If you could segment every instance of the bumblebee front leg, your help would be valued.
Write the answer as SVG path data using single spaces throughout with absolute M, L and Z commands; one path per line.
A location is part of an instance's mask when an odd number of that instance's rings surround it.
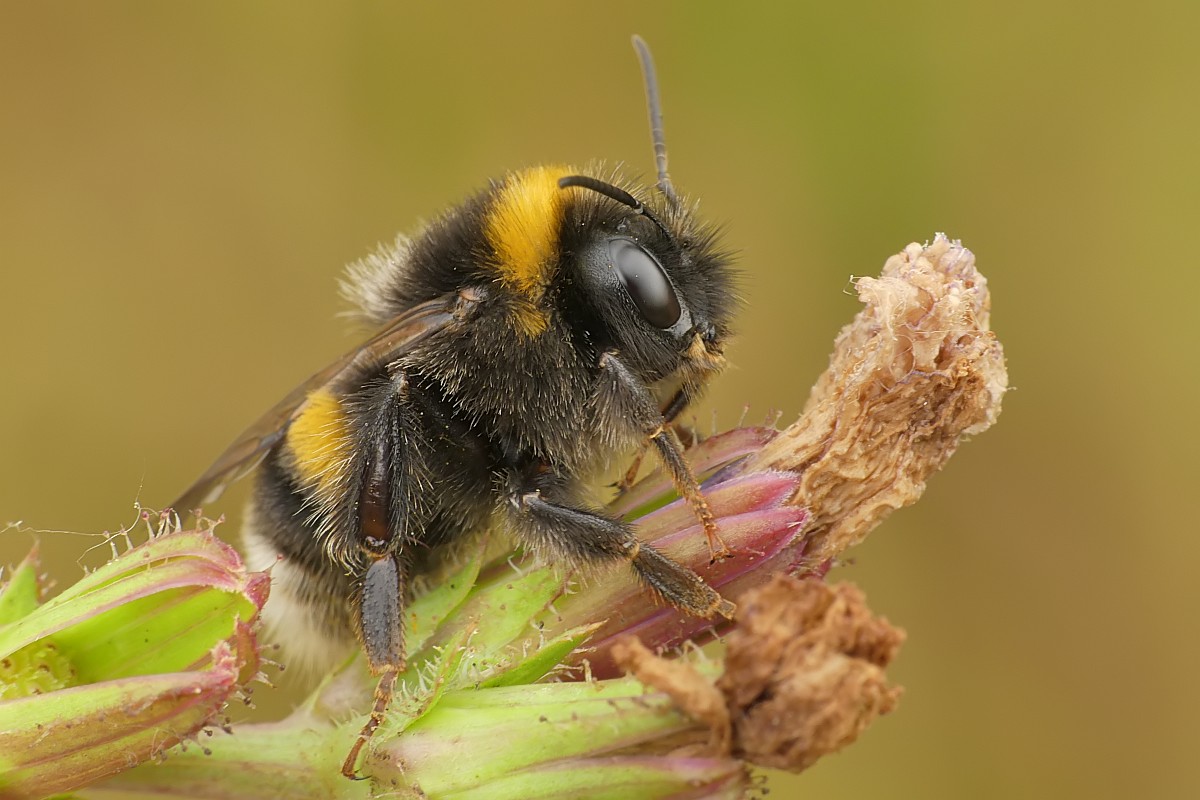
M 517 537 L 537 553 L 553 553 L 575 563 L 623 560 L 629 562 L 641 580 L 672 605 L 695 616 L 710 618 L 716 614 L 732 619 L 735 605 L 723 598 L 693 571 L 675 562 L 650 545 L 639 541 L 632 526 L 594 511 L 579 508 L 561 500 L 562 487 L 544 473 L 530 477 L 510 476 L 507 510 L 508 524 Z
M 686 389 L 682 386 L 669 400 L 661 412 L 663 421 L 675 428 L 678 436 L 679 426 L 674 424 L 677 417 L 687 408 L 691 399 Z M 646 440 L 640 444 L 629 468 L 616 485 L 618 495 L 622 494 L 631 488 L 636 479 L 649 446 L 650 442 Z M 699 438 L 695 430 L 690 428 L 684 428 L 691 433 L 691 446 L 695 445 Z
M 647 441 L 655 447 L 681 496 L 687 499 L 699 521 L 703 526 L 713 561 L 729 557 L 731 553 L 719 535 L 714 515 L 691 469 L 683 455 L 683 447 L 677 435 L 657 405 L 650 391 L 623 363 L 617 353 L 610 351 L 600 356 L 599 365 L 607 379 L 601 390 L 607 394 L 605 402 L 614 405 L 644 433 Z M 675 413 L 681 412 L 685 402 Z

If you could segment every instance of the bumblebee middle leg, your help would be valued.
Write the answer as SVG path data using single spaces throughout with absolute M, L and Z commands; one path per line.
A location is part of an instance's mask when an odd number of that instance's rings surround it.
M 512 474 L 508 490 L 507 515 L 510 528 L 519 539 L 537 552 L 549 552 L 575 562 L 600 562 L 621 560 L 629 562 L 640 579 L 670 604 L 695 616 L 709 618 L 716 614 L 732 619 L 734 604 L 723 598 L 693 571 L 675 562 L 650 545 L 639 541 L 632 526 L 589 509 L 581 508 L 569 502 L 563 485 L 543 475 L 521 478 Z

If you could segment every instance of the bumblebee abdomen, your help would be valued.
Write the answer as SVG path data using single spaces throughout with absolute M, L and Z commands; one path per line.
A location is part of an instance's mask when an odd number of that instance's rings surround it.
M 269 570 L 272 577 L 271 601 L 264 606 L 264 621 L 288 646 L 289 659 L 297 661 L 302 668 L 318 670 L 327 668 L 348 653 L 354 642 L 349 606 L 354 584 L 345 566 L 330 558 L 326 548 L 318 544 L 318 536 L 310 510 L 306 508 L 306 494 L 277 454 L 270 454 L 259 468 L 252 497 L 247 506 L 242 531 L 247 563 L 254 570 Z

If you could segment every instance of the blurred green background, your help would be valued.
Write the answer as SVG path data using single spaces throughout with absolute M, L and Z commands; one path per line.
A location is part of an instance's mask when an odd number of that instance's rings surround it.
M 70 583 L 85 548 L 108 552 L 98 533 L 132 523 L 135 499 L 153 508 L 169 502 L 249 420 L 353 342 L 335 288 L 341 267 L 511 167 L 603 157 L 651 174 L 653 165 L 631 32 L 647 37 L 660 65 L 673 176 L 740 251 L 747 307 L 730 371 L 708 401 L 724 425 L 780 409 L 790 421 L 825 362 L 834 334 L 857 309 L 849 276 L 870 274 L 907 243 L 944 231 L 973 249 L 993 291 L 993 323 L 1006 347 L 1013 386 L 998 426 L 963 448 L 917 506 L 894 515 L 836 576 L 864 586 L 874 607 L 910 632 L 893 677 L 908 689 L 899 708 L 850 749 L 776 789 L 821 798 L 1196 797 L 1199 525 L 1187 495 L 1196 491 L 1200 365 L 1192 304 L 1200 287 L 1192 253 L 1200 208 L 1200 5 L 1051 3 L 674 4 L 641 2 L 410 7 L 379 3 L 316 9 L 306 4 L 7 4 L 0 9 L 0 520 L 20 521 L 40 534 L 54 576 Z M 14 527 L 0 533 L 0 563 L 18 560 L 34 535 Z

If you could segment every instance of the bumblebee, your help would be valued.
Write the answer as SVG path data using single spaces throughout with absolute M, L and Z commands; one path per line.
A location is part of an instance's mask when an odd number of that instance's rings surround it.
M 276 565 L 268 621 L 328 652 L 356 637 L 379 684 L 373 710 L 342 770 L 354 778 L 358 753 L 383 718 L 398 674 L 405 669 L 402 617 L 410 584 L 431 552 L 493 525 L 545 559 L 570 565 L 627 562 L 650 590 L 687 614 L 731 617 L 734 607 L 694 573 L 639 540 L 632 525 L 596 510 L 584 500 L 584 479 L 616 456 L 641 447 L 654 449 L 703 524 L 714 559 L 727 553 L 671 423 L 721 368 L 735 302 L 729 258 L 670 182 L 655 73 L 646 43 L 634 36 L 646 88 L 657 171 L 655 191 L 642 190 L 614 173 L 544 165 L 505 175 L 410 238 L 403 237 L 350 268 L 349 290 L 379 332 L 304 383 L 245 432 L 172 507 L 187 510 L 212 500 L 228 482 L 258 467 L 244 535 L 252 566 Z

